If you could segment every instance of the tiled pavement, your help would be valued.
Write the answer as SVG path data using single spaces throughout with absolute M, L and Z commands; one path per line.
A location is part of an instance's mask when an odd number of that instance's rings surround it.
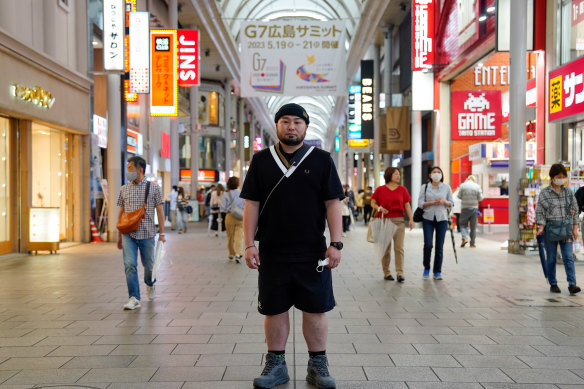
M 0 386 L 6 388 L 56 387 L 113 388 L 173 388 L 208 389 L 251 388 L 251 381 L 261 370 L 265 348 L 262 317 L 256 311 L 257 275 L 243 264 L 226 263 L 225 241 L 207 236 L 202 226 L 192 226 L 187 235 L 168 234 L 169 261 L 163 265 L 158 285 L 158 298 L 152 302 L 143 297 L 141 310 L 122 311 L 127 295 L 121 253 L 111 244 L 84 245 L 62 250 L 59 254 L 0 259 Z M 328 352 L 331 372 L 341 388 L 584 388 L 584 296 L 568 297 L 563 268 L 557 268 L 563 295 L 550 295 L 537 257 L 511 256 L 500 250 L 495 239 L 478 238 L 478 248 L 458 248 L 459 264 L 454 263 L 449 236 L 445 245 L 444 281 L 423 280 L 421 276 L 422 231 L 406 233 L 406 283 L 384 281 L 371 244 L 365 242 L 365 229 L 359 226 L 347 236 L 342 265 L 333 275 L 338 307 L 329 314 Z M 305 388 L 307 352 L 300 330 L 300 314 L 296 313 L 296 379 L 281 388 Z M 287 360 L 292 373 L 294 363 L 292 339 L 287 346 Z M 576 266 L 580 283 L 584 285 L 584 265 Z

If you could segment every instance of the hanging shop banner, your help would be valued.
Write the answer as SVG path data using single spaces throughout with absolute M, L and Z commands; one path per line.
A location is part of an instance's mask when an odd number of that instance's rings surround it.
M 150 76 L 149 72 L 150 66 L 149 23 L 149 12 L 131 12 L 129 16 L 129 79 L 130 92 L 135 93 L 149 93 Z
M 361 60 L 361 139 L 374 139 L 374 117 L 373 115 L 375 111 L 374 106 L 374 60 Z
M 107 148 L 108 140 L 108 126 L 107 119 L 94 114 L 93 117 L 93 132 L 97 137 L 97 146 L 100 148 Z
M 104 48 L 104 69 L 107 71 L 120 71 L 124 70 L 124 38 L 125 34 L 124 27 L 124 0 L 103 0 L 103 26 Z
M 381 115 L 379 118 L 380 122 L 380 153 L 391 153 L 400 152 L 406 150 L 410 150 L 410 108 L 406 106 L 404 107 L 389 107 L 385 109 L 385 115 Z
M 128 128 L 127 130 L 127 152 L 133 153 L 137 156 L 143 155 L 143 141 L 142 134 L 136 131 L 132 130 Z
M 161 157 L 170 159 L 171 155 L 170 136 L 170 134 L 165 132 L 161 132 L 161 140 L 162 142 L 160 154 Z
M 413 23 L 412 34 L 412 71 L 422 70 L 427 68 L 431 68 L 434 63 L 434 0 L 413 0 L 412 11 L 412 19 Z
M 152 116 L 177 116 L 178 100 L 176 48 L 176 30 L 152 30 L 150 35 L 151 37 L 151 64 L 150 68 L 152 73 L 150 101 L 150 111 Z
M 130 46 L 130 13 L 135 12 L 136 10 L 136 0 L 125 0 L 125 20 L 124 53 L 124 75 L 123 79 L 124 89 L 124 94 L 126 102 L 135 102 L 137 99 L 137 94 L 130 91 L 130 85 Z
M 187 87 L 199 85 L 199 62 L 198 58 L 199 54 L 199 43 L 198 30 L 178 30 L 177 34 L 178 70 L 178 85 L 180 86 Z
M 564 118 L 584 112 L 584 56 L 549 73 L 549 120 L 552 121 Z
M 343 96 L 346 92 L 346 73 L 345 26 L 343 22 L 336 21 L 322 22 L 313 20 L 303 21 L 280 20 L 269 22 L 243 22 L 241 32 L 241 92 L 243 97 L 255 97 L 279 95 L 293 96 L 320 95 Z
M 451 111 L 452 132 L 451 137 L 452 140 L 472 140 L 495 139 L 500 138 L 501 134 L 502 109 L 501 104 L 501 90 L 472 90 L 470 91 L 453 91 L 451 95 L 452 104 Z

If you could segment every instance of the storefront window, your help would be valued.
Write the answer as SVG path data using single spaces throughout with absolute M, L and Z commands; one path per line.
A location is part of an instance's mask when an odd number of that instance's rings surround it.
M 0 242 L 5 242 L 10 241 L 10 189 L 9 185 L 10 181 L 10 163 L 9 146 L 10 142 L 9 135 L 9 123 L 8 119 L 0 117 L 0 200 Z
M 561 63 L 562 65 L 572 61 L 584 55 L 584 13 L 581 13 L 581 4 L 572 0 L 563 0 L 561 7 L 561 20 L 560 24 L 561 28 Z
M 68 204 L 69 184 L 69 147 L 70 137 L 65 133 L 33 122 L 32 130 L 32 207 L 58 207 L 60 211 L 60 240 L 71 240 L 68 233 L 69 219 Z
M 209 95 L 209 124 L 212 125 L 219 125 L 219 115 L 218 111 L 219 101 L 219 94 L 216 92 L 210 92 Z

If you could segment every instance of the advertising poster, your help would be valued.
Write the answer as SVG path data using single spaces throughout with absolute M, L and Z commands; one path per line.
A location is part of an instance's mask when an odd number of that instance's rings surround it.
M 131 12 L 129 16 L 130 31 L 129 42 L 129 78 L 130 92 L 135 93 L 149 93 L 150 73 L 149 75 L 150 57 L 149 34 L 149 12 Z
M 303 21 L 277 20 L 279 21 L 261 22 L 254 21 L 242 23 L 241 35 L 241 92 L 243 97 L 257 97 L 278 95 L 295 96 L 317 96 L 328 95 L 341 96 L 346 94 L 346 72 L 345 27 L 344 22 L 338 21 L 321 22 L 313 20 Z

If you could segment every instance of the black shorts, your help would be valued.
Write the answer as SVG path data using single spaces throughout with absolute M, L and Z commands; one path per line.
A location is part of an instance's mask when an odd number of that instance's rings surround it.
M 268 259 L 263 259 L 259 268 L 258 283 L 259 287 L 258 312 L 264 315 L 276 315 L 286 312 L 293 306 L 304 312 L 311 313 L 323 313 L 332 310 L 336 304 L 333 293 L 331 269 L 325 267 L 322 272 L 317 272 L 317 259 L 309 262 L 278 262 Z

